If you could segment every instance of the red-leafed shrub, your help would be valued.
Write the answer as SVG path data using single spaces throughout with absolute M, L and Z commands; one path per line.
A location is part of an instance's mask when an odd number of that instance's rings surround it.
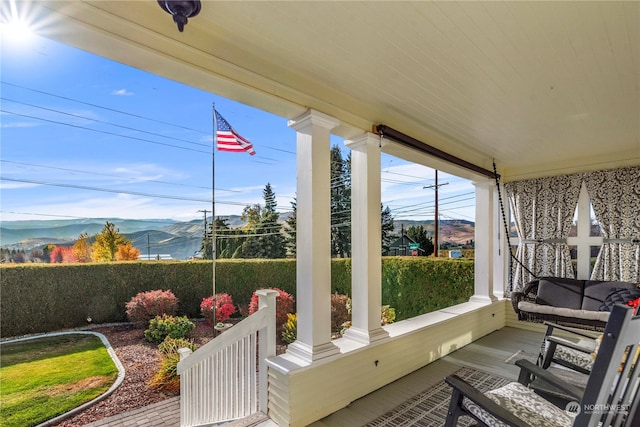
M 215 294 L 216 319 L 216 323 L 223 322 L 236 312 L 236 309 L 232 297 L 228 294 L 224 293 L 222 294 Z M 203 316 L 207 321 L 208 324 L 212 324 L 214 308 L 214 296 L 203 299 L 200 305 L 201 312 Z
M 276 299 L 276 318 L 277 336 L 280 337 L 282 333 L 284 326 L 288 319 L 287 315 L 295 312 L 295 301 L 292 295 L 278 288 L 271 288 L 279 293 L 279 295 Z M 258 296 L 254 291 L 249 306 L 249 316 L 258 310 Z
M 331 294 L 331 325 L 332 335 L 337 336 L 342 329 L 345 322 L 349 322 L 351 320 L 350 303 L 349 295 L 337 294 Z
M 161 316 L 165 314 L 172 315 L 176 313 L 178 304 L 178 300 L 174 294 L 169 290 L 165 291 L 159 290 L 140 292 L 129 301 L 125 306 L 128 319 L 132 322 L 140 324 L 146 324 L 157 316 Z

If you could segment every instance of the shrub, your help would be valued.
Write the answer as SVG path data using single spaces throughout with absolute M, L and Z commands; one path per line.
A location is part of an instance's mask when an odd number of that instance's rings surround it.
M 186 316 L 179 317 L 169 316 L 165 314 L 161 317 L 157 316 L 149 322 L 149 328 L 144 333 L 145 338 L 148 341 L 158 343 L 162 342 L 166 337 L 177 338 L 185 338 L 189 332 L 195 328 L 195 324 L 189 320 Z
M 188 348 L 195 352 L 196 346 L 192 340 L 183 338 L 173 338 L 168 336 L 159 344 L 158 349 L 162 357 L 163 356 L 170 356 L 174 354 L 178 354 L 178 350 L 181 348 Z
M 174 294 L 169 290 L 164 291 L 160 290 L 153 290 L 155 291 L 141 292 L 133 297 L 126 305 L 126 312 L 128 319 L 132 322 L 140 324 L 145 324 L 157 316 L 166 315 L 172 315 L 176 313 L 178 304 L 178 300 Z
M 350 301 L 348 296 L 335 293 L 331 295 L 331 328 L 332 334 L 336 334 L 340 333 L 344 323 L 350 321 L 351 317 L 350 306 L 348 305 Z
M 180 379 L 177 373 L 177 365 L 180 359 L 178 349 L 183 348 L 188 348 L 195 352 L 196 346 L 192 341 L 180 338 L 172 338 L 168 336 L 158 347 L 161 357 L 160 365 L 158 370 L 151 379 L 149 383 L 150 387 L 160 391 L 178 394 L 180 389 Z
M 293 314 L 289 313 L 287 315 L 287 320 L 283 326 L 282 339 L 285 342 L 289 344 L 293 342 L 297 339 L 297 313 Z
M 395 309 L 386 304 L 381 307 L 381 325 L 383 326 L 394 322 L 396 317 Z M 341 325 L 342 328 L 339 335 L 344 335 L 347 329 L 352 326 L 352 321 L 348 320 Z M 351 304 L 351 299 L 347 299 L 346 306 L 348 310 L 349 314 L 351 314 L 352 305 Z
M 287 315 L 295 312 L 295 301 L 292 295 L 278 288 L 271 288 L 279 293 L 279 295 L 276 299 L 276 326 L 278 335 L 282 335 L 283 328 L 288 319 Z M 249 315 L 250 315 L 258 311 L 258 296 L 254 291 L 249 306 Z
M 223 322 L 236 312 L 232 297 L 228 294 L 225 293 L 221 294 L 215 294 L 215 303 L 216 323 Z M 200 305 L 201 312 L 209 325 L 213 324 L 214 300 L 214 296 L 203 299 Z
M 383 305 L 381 309 L 381 325 L 383 326 L 394 322 L 396 317 L 395 309 L 391 307 L 388 305 Z

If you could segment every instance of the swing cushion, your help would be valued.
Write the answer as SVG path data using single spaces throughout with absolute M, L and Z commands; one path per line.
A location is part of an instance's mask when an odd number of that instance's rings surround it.
M 584 281 L 564 278 L 546 278 L 540 280 L 538 286 L 538 291 L 536 299 L 536 304 L 558 307 L 577 310 L 582 308 L 584 285 Z
M 521 291 L 511 293 L 511 302 L 519 320 L 541 323 L 545 321 L 549 321 L 566 326 L 597 330 L 603 330 L 609 316 L 609 311 L 600 311 L 601 307 L 609 295 L 614 291 L 621 289 L 636 289 L 640 286 L 636 283 L 613 281 L 595 281 L 549 277 L 543 277 L 532 281 Z M 630 299 L 634 295 L 629 294 Z

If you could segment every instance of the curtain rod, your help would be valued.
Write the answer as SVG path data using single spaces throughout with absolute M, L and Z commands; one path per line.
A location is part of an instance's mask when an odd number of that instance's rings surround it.
M 382 124 L 378 125 L 374 125 L 374 133 L 390 138 L 399 143 L 453 164 L 481 174 L 493 179 L 497 178 L 493 171 L 488 170 L 431 146 L 401 132 Z

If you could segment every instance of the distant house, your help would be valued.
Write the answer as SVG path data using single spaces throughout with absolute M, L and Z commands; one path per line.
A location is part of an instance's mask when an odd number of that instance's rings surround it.
M 419 244 L 405 234 L 403 235 L 391 243 L 387 255 L 392 256 L 417 256 L 424 253 L 424 249 L 419 248 Z
M 169 254 L 150 254 L 146 255 L 140 254 L 138 258 L 139 260 L 146 261 L 162 261 L 173 260 L 173 257 Z

